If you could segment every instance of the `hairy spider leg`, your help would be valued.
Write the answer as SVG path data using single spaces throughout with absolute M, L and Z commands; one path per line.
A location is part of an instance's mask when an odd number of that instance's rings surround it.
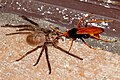
M 23 31 L 34 31 L 34 28 L 30 25 L 11 25 L 7 24 L 1 27 L 5 27 L 16 28 L 21 28 L 15 31 L 18 31 L 16 32 L 7 34 L 5 35 L 9 35 L 22 34 L 31 34 L 33 32 L 20 32 Z
M 6 36 L 11 35 L 22 34 L 33 34 L 30 32 L 16 32 L 14 33 L 5 34 L 8 35 Z
M 29 54 L 37 50 L 37 49 L 43 47 L 41 46 L 37 46 L 37 47 L 29 51 L 24 55 L 20 58 L 15 61 L 19 61 L 25 57 Z
M 34 31 L 34 28 L 30 25 L 13 25 L 7 24 L 3 26 L 0 27 L 4 27 L 17 28 L 21 28 L 17 30 L 15 31 L 26 31 L 24 30 L 29 31 Z
M 35 22 L 31 20 L 25 16 L 24 17 L 23 15 L 19 17 L 23 17 L 21 18 L 25 20 L 38 27 L 39 25 Z
M 49 74 L 51 74 L 51 67 L 48 54 L 48 49 L 46 45 L 43 46 L 45 46 L 45 50 L 46 58 L 49 70 Z
M 34 29 L 33 26 L 30 25 L 9 25 L 9 24 L 6 24 L 5 26 L 1 26 L 1 27 L 12 27 L 12 28 L 21 28 L 15 31 L 24 31 L 24 30 L 28 30 L 28 31 L 34 31 Z M 33 21 L 24 16 L 19 16 L 22 17 L 25 20 L 31 23 L 31 24 L 33 24 L 33 25 L 38 27 L 39 25 Z M 21 29 L 22 28 L 22 29 Z
M 44 42 L 44 46 L 43 44 L 42 49 L 38 58 L 36 62 L 33 66 L 36 66 L 39 62 L 44 50 L 47 50 L 45 49 L 46 45 Z
M 70 53 L 67 51 L 56 45 L 52 45 L 57 49 L 58 49 L 63 52 L 64 52 L 69 55 L 78 59 L 83 60 L 83 58 L 81 58 L 75 55 Z
M 13 25 L 7 24 L 3 26 L 0 27 L 4 27 L 17 28 L 29 28 L 27 27 L 32 28 L 34 28 L 30 25 Z

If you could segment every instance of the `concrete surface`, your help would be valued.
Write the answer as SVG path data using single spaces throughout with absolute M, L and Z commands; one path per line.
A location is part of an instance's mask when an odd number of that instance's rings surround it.
M 4 34 L 8 33 L 13 32 L 16 30 L 14 29 L 8 28 L 4 28 L 0 27 L 0 80 L 120 80 L 120 55 L 110 52 L 102 50 L 96 50 L 90 49 L 82 43 L 80 42 L 74 42 L 74 44 L 71 51 L 70 52 L 79 56 L 84 59 L 81 61 L 66 54 L 58 50 L 51 46 L 49 46 L 49 56 L 52 69 L 52 72 L 50 76 L 48 73 L 48 68 L 46 62 L 45 55 L 43 55 L 40 62 L 37 66 L 33 66 L 34 62 L 35 63 L 40 52 L 40 49 L 34 52 L 26 57 L 20 61 L 19 62 L 15 62 L 15 60 L 19 58 L 24 54 L 35 47 L 28 45 L 25 40 L 27 35 L 17 35 L 7 36 Z M 18 15 L 0 13 L 0 26 L 8 23 L 11 24 L 27 24 L 22 19 L 17 16 Z M 68 39 L 64 41 L 59 41 L 59 45 L 63 48 L 67 50 L 69 48 L 70 42 Z M 40 25 L 44 26 L 47 26 L 41 22 L 36 20 Z

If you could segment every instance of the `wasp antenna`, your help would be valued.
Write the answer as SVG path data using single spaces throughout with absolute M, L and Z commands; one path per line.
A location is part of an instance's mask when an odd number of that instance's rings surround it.
M 88 13 L 90 14 L 86 14 L 84 17 L 80 18 L 77 24 L 78 30 L 81 26 L 80 25 L 83 20 L 84 22 L 84 18 L 85 19 L 91 15 L 93 13 Z
M 117 40 L 111 40 L 113 41 L 108 41 L 111 42 L 117 42 Z
M 104 22 L 113 22 L 115 20 L 107 20 Z
M 113 20 L 93 20 L 93 22 L 113 22 Z

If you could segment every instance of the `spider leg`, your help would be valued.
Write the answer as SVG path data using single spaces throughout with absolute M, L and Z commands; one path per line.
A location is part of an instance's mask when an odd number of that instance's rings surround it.
M 57 49 L 58 49 L 63 52 L 64 52 L 69 55 L 78 59 L 83 60 L 83 58 L 81 58 L 73 54 L 72 54 L 58 46 L 53 44 L 53 46 Z
M 44 50 L 45 50 L 45 44 L 44 46 L 43 44 L 42 49 L 38 58 L 36 62 L 33 66 L 36 66 L 38 63 L 39 62 Z
M 34 28 L 30 25 L 13 25 L 7 24 L 3 26 L 0 27 L 4 27 L 17 28 Z
M 17 28 L 21 28 L 16 30 L 17 31 L 34 31 L 34 30 L 33 26 L 29 25 L 13 25 L 7 24 L 3 26 L 0 27 L 4 27 Z
M 6 36 L 11 35 L 22 34 L 31 34 L 31 32 L 16 32 L 14 33 L 5 34 L 8 35 Z
M 41 46 L 37 46 L 37 47 L 28 52 L 20 58 L 15 61 L 19 61 L 25 57 L 29 54 L 37 50 L 37 49 L 43 47 Z
M 33 21 L 29 19 L 25 16 L 19 16 L 21 17 L 25 20 L 38 27 L 39 25 Z
M 51 74 L 51 66 L 49 61 L 48 50 L 47 46 L 45 44 L 45 50 L 46 58 L 49 70 L 49 74 Z

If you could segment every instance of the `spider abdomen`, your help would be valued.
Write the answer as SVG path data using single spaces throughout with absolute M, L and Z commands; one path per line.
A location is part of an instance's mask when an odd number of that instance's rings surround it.
M 26 40 L 28 44 L 33 46 L 38 45 L 43 45 L 46 40 L 45 39 L 45 35 L 41 33 L 34 33 L 36 34 L 31 34 L 27 36 Z

